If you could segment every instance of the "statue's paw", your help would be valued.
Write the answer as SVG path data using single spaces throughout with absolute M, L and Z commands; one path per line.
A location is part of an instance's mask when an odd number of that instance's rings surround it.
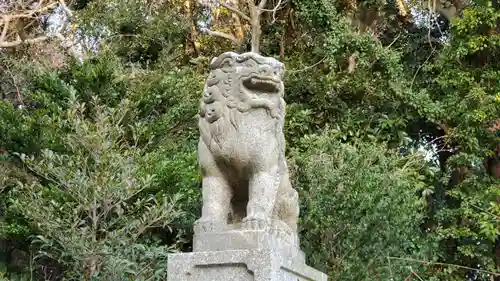
M 252 230 L 262 230 L 266 229 L 269 225 L 269 221 L 266 219 L 258 217 L 257 217 L 250 216 L 243 219 L 242 224 L 243 229 Z

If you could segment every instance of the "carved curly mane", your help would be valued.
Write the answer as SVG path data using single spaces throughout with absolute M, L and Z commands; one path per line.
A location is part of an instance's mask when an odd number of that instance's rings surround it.
M 239 131 L 241 127 L 241 116 L 255 109 L 265 109 L 269 117 L 282 124 L 284 119 L 284 102 L 283 98 L 284 92 L 283 82 L 284 66 L 279 61 L 252 53 L 240 54 L 229 52 L 211 60 L 211 71 L 206 81 L 202 97 L 200 101 L 200 126 L 202 137 L 209 147 L 214 148 L 214 144 L 220 144 L 219 137 L 228 133 L 227 130 Z

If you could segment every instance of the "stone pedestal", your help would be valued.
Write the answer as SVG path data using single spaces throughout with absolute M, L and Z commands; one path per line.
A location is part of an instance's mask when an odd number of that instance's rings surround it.
M 262 230 L 236 230 L 224 232 L 196 234 L 194 240 L 194 252 L 190 253 L 170 254 L 168 264 L 168 281 L 327 281 L 326 275 L 306 265 L 304 255 L 298 248 L 283 241 L 277 236 Z

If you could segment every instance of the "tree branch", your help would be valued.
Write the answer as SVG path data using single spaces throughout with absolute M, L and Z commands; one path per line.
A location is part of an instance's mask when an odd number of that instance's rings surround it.
M 311 69 L 317 66 L 323 62 L 326 58 L 327 57 L 323 57 L 322 59 L 312 65 L 305 67 L 301 69 L 295 70 L 291 70 L 288 72 L 292 73 L 296 73 L 306 71 Z
M 24 44 L 37 44 L 51 39 L 55 37 L 60 40 L 64 49 L 72 56 L 82 61 L 83 57 L 73 46 L 78 43 L 76 42 L 67 43 L 66 37 L 59 33 L 54 36 L 48 36 L 44 34 L 31 34 L 30 38 L 25 38 L 21 32 L 29 26 L 34 24 L 35 20 L 30 20 L 30 22 L 21 26 L 20 29 L 16 27 L 13 21 L 25 18 L 31 18 L 35 15 L 39 14 L 40 16 L 45 15 L 56 7 L 60 7 L 69 18 L 73 17 L 73 13 L 66 4 L 66 0 L 53 0 L 47 1 L 41 0 L 35 5 L 28 9 L 22 6 L 17 7 L 15 3 L 12 3 L 13 6 L 9 9 L 13 11 L 11 14 L 0 15 L 0 25 L 1 29 L 0 38 L 0 48 L 9 48 Z
M 250 17 L 241 11 L 239 10 L 235 7 L 233 7 L 225 3 L 224 0 L 220 0 L 220 5 L 221 5 L 225 8 L 237 14 L 242 18 L 250 22 L 251 21 Z
M 23 40 L 19 39 L 15 41 L 5 42 L 0 42 L 0 48 L 4 48 L 13 47 L 23 44 L 34 44 L 42 42 L 47 40 L 51 37 L 45 36 L 39 36 L 39 37 L 28 39 Z
M 10 19 L 21 18 L 32 17 L 34 14 L 39 13 L 46 12 L 53 8 L 57 5 L 57 1 L 56 3 L 52 3 L 45 6 L 39 9 L 33 10 L 27 10 L 27 11 L 16 14 L 10 14 L 8 15 Z M 3 19 L 1 22 L 0 20 L 0 25 L 4 23 L 5 22 Z M 64 10 L 64 5 L 63 8 Z
M 273 20 L 272 20 L 271 24 L 274 24 L 276 21 L 276 15 L 277 11 L 282 9 L 283 8 L 282 6 L 286 4 L 287 1 L 282 0 L 278 0 L 278 2 L 273 9 L 264 9 L 264 7 L 260 8 L 261 11 L 269 12 L 272 13 Z
M 260 10 L 268 12 L 272 12 L 275 13 L 279 10 L 283 8 L 282 6 L 286 4 L 287 1 L 282 0 L 278 0 L 278 2 L 273 9 L 265 9 L 264 7 L 260 8 Z
M 208 34 L 208 35 L 220 37 L 225 39 L 230 40 L 234 43 L 238 45 L 240 45 L 243 43 L 234 36 L 233 35 L 222 32 L 217 31 L 213 31 L 209 29 L 204 29 L 203 32 Z

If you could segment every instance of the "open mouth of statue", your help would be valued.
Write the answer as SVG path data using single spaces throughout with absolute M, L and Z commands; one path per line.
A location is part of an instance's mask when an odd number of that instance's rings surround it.
M 253 75 L 243 80 L 243 86 L 249 90 L 267 93 L 278 93 L 280 90 L 280 81 L 274 78 L 274 77 L 258 75 Z

